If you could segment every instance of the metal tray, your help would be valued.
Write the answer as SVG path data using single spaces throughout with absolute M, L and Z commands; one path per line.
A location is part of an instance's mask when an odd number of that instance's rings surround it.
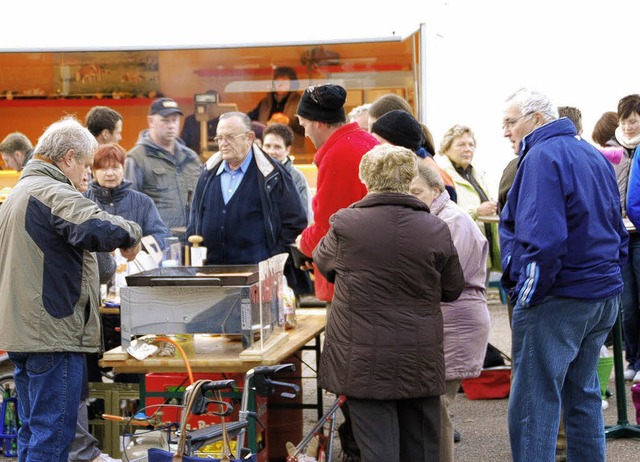
M 256 283 L 259 279 L 258 265 L 209 265 L 198 267 L 174 267 L 158 268 L 126 276 L 127 286 L 244 286 Z

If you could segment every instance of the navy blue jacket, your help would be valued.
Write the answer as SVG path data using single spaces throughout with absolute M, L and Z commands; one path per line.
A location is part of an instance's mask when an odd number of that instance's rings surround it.
M 259 176 L 263 181 L 259 181 L 260 199 L 262 203 L 262 212 L 267 241 L 271 256 L 288 251 L 287 245 L 293 243 L 296 238 L 307 225 L 306 215 L 292 178 L 283 166 L 266 155 L 255 145 L 253 145 L 253 161 L 257 167 Z M 219 152 L 209 158 L 196 186 L 192 203 L 190 217 L 186 235 L 205 235 L 202 229 L 203 213 L 203 200 L 207 195 L 207 191 L 211 186 L 222 160 Z M 243 223 L 236 223 L 237 227 L 243 226 Z M 212 244 L 202 242 L 205 247 Z M 258 259 L 253 263 L 259 263 Z
M 97 182 L 93 181 L 90 185 L 88 190 L 83 193 L 84 196 L 92 200 L 103 210 L 108 212 L 113 215 L 117 215 L 139 224 L 142 229 L 143 236 L 153 235 L 161 248 L 164 248 L 164 238 L 172 236 L 169 230 L 162 220 L 153 200 L 148 196 L 132 188 L 130 181 L 124 180 L 120 185 L 113 189 L 101 187 Z
M 513 302 L 525 307 L 539 304 L 546 295 L 581 299 L 604 299 L 622 292 L 621 268 L 627 257 L 628 234 L 622 221 L 618 189 L 613 168 L 604 156 L 588 142 L 577 137 L 575 127 L 569 119 L 561 118 L 539 127 L 524 138 L 520 147 L 520 162 L 514 182 L 501 215 L 500 235 L 503 271 L 502 284 L 509 292 Z

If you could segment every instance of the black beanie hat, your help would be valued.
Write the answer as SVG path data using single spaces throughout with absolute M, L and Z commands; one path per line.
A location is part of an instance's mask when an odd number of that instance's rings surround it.
M 405 147 L 415 152 L 419 150 L 423 142 L 423 137 L 422 126 L 412 115 L 405 111 L 401 110 L 393 110 L 383 115 L 375 121 L 371 128 L 371 132 L 376 134 L 383 138 L 393 145 Z
M 297 109 L 297 114 L 309 120 L 323 122 L 328 124 L 346 121 L 346 114 L 344 109 L 347 93 L 345 89 L 339 85 L 329 84 L 322 84 L 308 87 L 303 93 Z

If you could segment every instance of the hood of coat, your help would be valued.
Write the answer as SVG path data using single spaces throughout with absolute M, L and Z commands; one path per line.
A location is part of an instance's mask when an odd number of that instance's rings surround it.
M 350 207 L 355 208 L 375 207 L 383 205 L 396 205 L 408 207 L 417 210 L 423 210 L 430 213 L 429 207 L 417 198 L 409 194 L 387 192 L 375 193 L 370 192 L 361 200 L 351 205 Z
M 72 185 L 71 181 L 56 165 L 39 159 L 32 159 L 25 167 L 22 172 L 20 178 L 26 178 L 30 176 L 40 176 L 44 175 L 49 176 L 59 181 L 70 184 Z

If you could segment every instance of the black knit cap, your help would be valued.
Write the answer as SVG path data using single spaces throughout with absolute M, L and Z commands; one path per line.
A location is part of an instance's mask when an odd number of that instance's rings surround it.
M 402 110 L 393 110 L 383 115 L 375 121 L 371 128 L 372 133 L 376 134 L 383 138 L 393 145 L 405 147 L 415 152 L 419 150 L 423 142 L 423 134 L 421 124 L 410 114 Z
M 322 84 L 308 87 L 303 93 L 297 109 L 297 114 L 309 120 L 323 122 L 328 124 L 346 121 L 346 114 L 344 109 L 347 93 L 345 89 L 339 85 L 329 84 Z

